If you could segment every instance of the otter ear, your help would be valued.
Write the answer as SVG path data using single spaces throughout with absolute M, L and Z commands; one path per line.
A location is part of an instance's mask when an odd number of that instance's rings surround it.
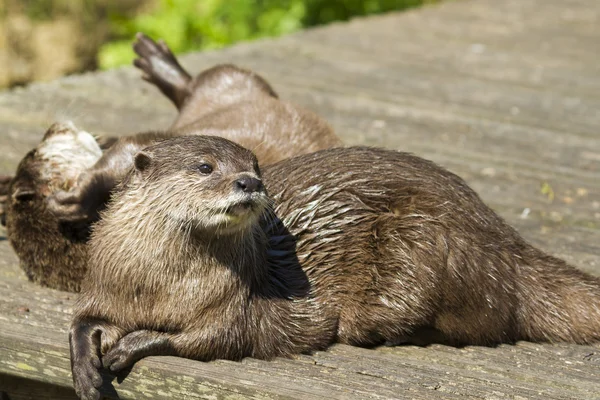
M 6 195 L 9 193 L 10 185 L 12 181 L 14 178 L 13 176 L 5 175 L 0 175 L 0 196 L 2 195 Z
M 151 164 L 152 162 L 152 158 L 151 154 L 142 151 L 136 154 L 134 161 L 135 168 L 139 171 L 143 171 L 147 169 Z

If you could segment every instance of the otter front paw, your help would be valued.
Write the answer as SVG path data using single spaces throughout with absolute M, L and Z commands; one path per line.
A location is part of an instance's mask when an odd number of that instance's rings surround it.
M 104 368 L 108 369 L 112 372 L 117 372 L 130 366 L 134 364 L 137 360 L 134 353 L 132 352 L 124 346 L 122 341 L 119 341 L 116 345 L 107 352 L 107 354 L 102 357 L 102 361 Z
M 96 400 L 100 399 L 100 394 L 97 389 L 102 385 L 102 377 L 99 372 L 101 365 L 99 358 L 95 355 L 91 355 L 89 359 L 78 360 L 74 360 L 72 364 L 73 381 L 75 390 L 78 397 L 83 400 Z
M 59 221 L 70 222 L 78 222 L 91 220 L 94 216 L 89 212 L 88 208 L 84 206 L 81 191 L 74 188 L 72 191 L 59 191 L 48 197 L 47 202 L 47 208 Z
M 172 343 L 170 334 L 162 332 L 143 330 L 138 330 L 130 333 L 120 339 L 102 358 L 104 367 L 114 372 L 121 370 L 132 365 L 137 361 L 147 356 L 166 355 L 179 355 Z

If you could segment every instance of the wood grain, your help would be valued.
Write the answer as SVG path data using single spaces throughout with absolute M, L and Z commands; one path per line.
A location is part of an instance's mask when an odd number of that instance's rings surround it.
M 284 37 L 243 44 L 219 51 L 187 55 L 182 62 L 192 72 L 223 62 L 233 62 L 256 70 L 271 82 L 282 96 L 317 112 L 329 120 L 346 143 L 382 146 L 416 153 L 440 163 L 466 179 L 486 201 L 534 244 L 593 274 L 600 275 L 600 7 L 597 0 L 468 0 L 447 2 L 402 13 L 358 19 Z M 600 346 L 550 345 L 523 342 L 513 346 L 452 348 L 443 346 L 364 349 L 338 345 L 324 352 L 267 362 L 252 359 L 203 363 L 172 357 L 152 357 L 137 363 L 125 377 L 105 376 L 103 394 L 109 398 L 224 399 L 363 399 L 367 398 L 458 399 L 600 399 Z M 132 67 L 107 72 L 77 76 L 0 93 L 0 173 L 12 173 L 21 157 L 40 140 L 45 129 L 56 119 L 71 119 L 79 126 L 97 135 L 124 135 L 168 126 L 176 111 L 156 90 L 143 82 Z M 74 399 L 70 375 L 67 332 L 74 295 L 46 289 L 27 282 L 7 241 L 0 239 L 0 399 Z

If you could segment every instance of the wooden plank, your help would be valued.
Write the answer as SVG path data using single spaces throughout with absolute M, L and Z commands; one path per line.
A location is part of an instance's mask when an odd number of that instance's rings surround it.
M 248 359 L 240 363 L 224 361 L 202 363 L 170 357 L 153 357 L 138 363 L 121 383 L 106 375 L 106 393 L 118 393 L 120 398 L 138 398 L 149 393 L 161 393 L 167 398 L 185 394 L 189 398 L 204 398 L 217 394 L 230 398 L 241 396 L 264 398 L 391 398 L 400 394 L 416 398 L 453 398 L 457 396 L 469 398 L 484 398 L 489 392 L 527 398 L 593 398 L 597 385 L 599 359 L 589 356 L 598 353 L 598 347 L 590 346 L 541 345 L 522 343 L 516 346 L 500 346 L 496 348 L 469 347 L 460 349 L 437 345 L 426 348 L 407 346 L 371 350 L 338 345 L 325 352 L 318 352 L 312 356 L 300 356 L 296 361 L 279 359 L 272 362 Z M 33 308 L 27 315 L 15 313 L 15 319 L 20 316 L 22 322 L 11 321 L 0 328 L 0 370 L 3 374 L 40 381 L 65 390 L 70 389 L 70 374 L 66 332 L 56 332 L 42 320 L 53 314 Z M 69 305 L 64 293 L 48 290 L 45 308 L 68 316 Z M 6 315 L 6 293 L 10 293 L 10 288 L 0 288 L 0 310 Z M 60 326 L 63 318 L 58 316 L 55 326 Z
M 372 17 L 303 32 L 275 40 L 267 39 L 218 51 L 185 56 L 182 62 L 192 73 L 221 62 L 234 62 L 254 69 L 269 80 L 283 97 L 312 109 L 330 121 L 347 144 L 366 144 L 410 151 L 440 163 L 466 179 L 486 201 L 533 243 L 589 272 L 600 275 L 600 69 L 597 50 L 600 39 L 600 4 L 595 0 L 456 0 L 404 13 Z M 363 349 L 336 345 L 329 350 L 289 360 L 202 363 L 170 357 L 151 357 L 136 364 L 126 377 L 105 376 L 104 394 L 111 398 L 249 398 L 274 399 L 305 398 L 524 399 L 600 399 L 600 346 L 548 345 L 521 343 L 514 346 L 453 348 L 444 346 Z M 3 150 L 0 173 L 11 173 L 22 156 L 39 141 L 45 129 L 56 119 L 69 119 L 96 135 L 121 135 L 168 126 L 175 115 L 175 108 L 130 67 L 114 71 L 71 77 L 0 94 L 0 146 Z M 73 398 L 66 336 L 74 295 L 41 288 L 28 282 L 6 240 L 0 240 L 0 400 L 9 393 L 11 399 Z M 542 184 L 552 188 L 553 198 L 541 192 Z

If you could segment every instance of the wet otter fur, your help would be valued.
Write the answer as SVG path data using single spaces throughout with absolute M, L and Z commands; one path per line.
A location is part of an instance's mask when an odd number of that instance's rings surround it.
M 158 139 L 186 135 L 211 135 L 224 137 L 234 141 L 254 151 L 262 165 L 267 165 L 293 156 L 342 145 L 328 124 L 314 113 L 279 99 L 276 93 L 264 79 L 253 72 L 231 65 L 219 65 L 209 69 L 192 78 L 180 65 L 167 46 L 161 40 L 157 43 L 140 33 L 137 37 L 133 47 L 139 58 L 134 61 L 135 66 L 144 72 L 143 78 L 157 86 L 175 105 L 180 112 L 173 124 L 165 131 L 145 133 L 119 139 L 104 155 L 95 166 L 82 175 L 80 183 L 70 191 L 57 192 L 49 198 L 49 209 L 62 221 L 94 221 L 115 186 L 124 176 L 132 165 L 134 154 Z
M 533 247 L 491 210 L 461 178 L 427 160 L 405 153 L 364 147 L 330 149 L 289 159 L 264 168 L 261 175 L 251 152 L 222 138 L 207 137 L 180 137 L 155 144 L 136 156 L 134 169 L 127 175 L 94 231 L 90 244 L 90 268 L 75 308 L 70 337 L 72 368 L 76 392 L 82 399 L 97 399 L 101 364 L 115 372 L 148 355 L 173 355 L 203 360 L 255 357 L 264 359 L 321 349 L 336 341 L 361 346 L 422 340 L 423 331 L 442 343 L 488 345 L 519 340 L 588 343 L 600 340 L 600 281 Z
M 279 99 L 269 84 L 261 77 L 253 72 L 231 65 L 221 65 L 208 69 L 192 79 L 163 42 L 156 43 L 143 34 L 139 34 L 133 48 L 139 56 L 134 64 L 144 72 L 144 78 L 158 87 L 178 108 L 179 114 L 172 126 L 165 131 L 148 132 L 126 137 L 104 139 L 100 146 L 105 150 L 93 163 L 76 167 L 77 179 L 73 180 L 72 173 L 59 180 L 64 170 L 72 167 L 68 158 L 81 150 L 76 138 L 78 130 L 70 123 L 54 125 L 47 132 L 71 130 L 71 134 L 62 137 L 58 153 L 62 152 L 64 156 L 50 160 L 40 160 L 35 149 L 27 154 L 18 166 L 15 177 L 0 177 L 0 217 L 7 226 L 7 235 L 20 260 L 22 268 L 30 279 L 43 285 L 62 290 L 78 291 L 87 266 L 87 255 L 84 245 L 91 226 L 109 198 L 112 190 L 132 166 L 134 154 L 153 142 L 175 136 L 208 134 L 226 137 L 254 149 L 262 163 L 266 164 L 292 156 L 341 144 L 327 123 L 313 113 Z M 48 132 L 38 147 L 52 147 L 45 140 L 50 137 Z M 46 178 L 41 177 L 54 173 L 53 183 L 49 186 Z
M 68 190 L 76 184 L 82 171 L 94 165 L 102 155 L 102 151 L 95 138 L 86 132 L 78 129 L 70 122 L 53 124 L 46 132 L 41 142 L 22 159 L 14 177 L 3 177 L 1 191 L 4 195 L 2 199 L 2 224 L 6 226 L 8 239 L 20 259 L 21 266 L 31 281 L 60 290 L 78 291 L 87 263 L 87 251 L 86 246 L 90 228 L 88 224 L 63 224 L 53 214 L 48 212 L 46 206 L 47 197 L 58 190 Z

